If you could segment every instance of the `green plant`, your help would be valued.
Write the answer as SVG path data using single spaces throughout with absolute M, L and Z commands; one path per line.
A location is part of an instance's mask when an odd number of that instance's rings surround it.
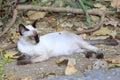
M 0 78 L 2 79 L 4 75 L 4 67 L 5 63 L 3 59 L 3 54 L 1 50 L 0 53 Z
M 3 0 L 0 0 L 0 10 L 2 5 Z
M 3 53 L 2 49 L 1 51 L 0 49 L 0 80 L 4 80 L 5 78 L 4 69 L 5 63 L 11 62 L 13 60 L 9 58 L 4 58 Z
M 86 19 L 88 24 L 88 28 L 92 27 L 91 26 L 91 22 L 89 14 L 88 14 L 86 6 L 85 6 L 83 1 L 85 0 L 79 0 L 79 4 L 80 4 L 86 16 Z

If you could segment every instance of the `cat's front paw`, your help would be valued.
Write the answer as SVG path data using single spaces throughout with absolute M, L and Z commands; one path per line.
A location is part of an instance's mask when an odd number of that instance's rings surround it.
M 17 60 L 17 65 L 22 65 L 31 64 L 32 63 L 30 58 L 25 55 L 20 56 Z
M 92 51 L 88 51 L 84 53 L 86 58 L 88 58 L 92 57 L 92 53 L 94 53 Z
M 99 53 L 96 53 L 96 58 L 101 59 L 105 58 L 104 57 L 103 53 L 100 52 L 101 53 L 97 52 Z

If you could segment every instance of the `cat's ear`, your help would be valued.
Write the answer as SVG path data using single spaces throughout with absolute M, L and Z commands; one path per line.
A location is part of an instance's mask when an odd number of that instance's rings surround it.
M 38 21 L 38 19 L 36 19 L 32 24 L 33 27 L 36 28 L 36 24 Z
M 22 34 L 26 31 L 28 31 L 30 30 L 26 28 L 23 24 L 19 24 L 19 31 L 20 35 L 24 35 Z

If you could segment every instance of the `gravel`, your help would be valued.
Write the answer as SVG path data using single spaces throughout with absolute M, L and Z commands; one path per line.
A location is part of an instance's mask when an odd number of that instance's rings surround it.
M 112 68 L 114 69 L 104 70 L 106 69 L 94 70 L 87 72 L 82 73 L 84 74 L 79 74 L 67 76 L 61 76 L 53 78 L 48 78 L 43 80 L 120 80 L 120 68 Z

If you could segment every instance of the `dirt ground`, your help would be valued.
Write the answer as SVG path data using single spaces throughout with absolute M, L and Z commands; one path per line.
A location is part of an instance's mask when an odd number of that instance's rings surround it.
M 59 76 L 64 75 L 65 67 L 66 67 L 65 65 L 59 66 L 56 64 L 56 60 L 57 62 L 61 57 L 65 57 L 72 58 L 76 59 L 76 64 L 75 66 L 78 71 L 76 74 L 84 73 L 83 72 L 87 69 L 85 68 L 89 65 L 92 65 L 95 60 L 98 60 L 94 58 L 86 58 L 79 54 L 72 54 L 74 55 L 65 56 L 53 57 L 46 61 L 45 61 L 38 63 L 23 65 L 18 65 L 16 64 L 16 60 L 14 60 L 11 62 L 6 64 L 4 68 L 4 71 L 7 77 L 11 80 L 22 80 L 18 78 L 28 78 L 28 77 L 31 79 L 23 79 L 26 80 L 31 80 L 32 77 L 32 80 L 43 80 L 41 79 L 49 77 L 54 76 Z M 114 57 L 118 55 L 120 55 L 120 45 L 116 46 L 112 46 L 100 45 L 95 45 L 100 48 L 101 48 L 103 52 L 105 57 Z M 44 22 L 41 23 L 37 25 L 41 25 L 37 28 L 41 28 L 38 30 L 42 31 L 39 33 L 46 33 L 54 31 L 56 31 L 50 27 L 47 26 L 51 26 Z M 18 26 L 18 22 L 17 25 L 13 25 L 16 26 Z M 12 30 L 15 31 L 16 31 L 16 29 Z M 14 27 L 16 28 L 18 27 Z
M 12 15 L 15 7 L 15 9 L 19 10 L 18 12 L 17 18 L 13 26 L 4 34 L 0 39 L 0 50 L 6 46 L 7 46 L 12 43 L 17 43 L 19 34 L 19 24 L 30 24 L 36 19 L 41 19 L 37 23 L 37 28 L 39 32 L 40 36 L 41 35 L 51 32 L 66 30 L 69 31 L 78 31 L 87 30 L 88 28 L 89 21 L 89 17 L 87 17 L 88 20 L 86 21 L 86 17 L 85 15 L 77 14 L 71 14 L 61 13 L 60 11 L 60 14 L 55 12 L 55 13 L 51 11 L 49 12 L 43 12 L 38 13 L 38 11 L 32 12 L 28 10 L 20 10 L 15 6 L 19 4 L 17 3 L 23 1 L 23 4 L 28 1 L 32 1 L 31 5 L 36 5 L 35 2 L 38 5 L 47 3 L 46 7 L 48 7 L 56 1 L 60 2 L 59 6 L 56 4 L 57 6 L 62 8 L 62 7 L 66 6 L 66 8 L 73 7 L 71 6 L 75 4 L 65 4 L 63 3 L 65 0 L 39 0 L 14 0 L 18 2 L 13 2 L 13 0 L 2 0 L 0 2 L 5 1 L 3 6 L 1 3 L 0 7 L 2 7 L 1 10 L 0 14 L 2 14 L 0 18 L 0 35 L 3 31 L 4 33 L 3 29 L 7 28 L 3 25 L 2 21 L 6 22 L 4 24 L 6 25 L 12 19 L 8 19 L 15 15 Z M 93 15 L 90 15 L 91 22 L 91 26 L 90 28 L 94 30 L 96 27 L 100 25 L 100 29 L 94 32 L 97 32 L 95 33 L 90 31 L 88 34 L 81 34 L 80 36 L 84 39 L 90 40 L 91 39 L 109 39 L 113 38 L 118 39 L 119 44 L 118 46 L 98 45 L 94 45 L 100 48 L 103 52 L 104 56 L 104 58 L 111 58 L 109 59 L 115 58 L 119 55 L 120 57 L 120 17 L 119 13 L 120 9 L 119 3 L 118 4 L 116 3 L 115 5 L 115 2 L 119 2 L 118 0 L 100 0 L 103 1 L 97 0 L 93 0 L 91 1 L 98 1 L 96 2 L 95 3 L 94 8 L 92 8 L 91 3 L 89 5 L 87 2 L 86 8 L 93 10 Z M 66 65 L 62 65 L 60 66 L 55 62 L 59 60 L 59 59 L 63 57 L 72 58 L 76 60 L 76 64 L 74 65 L 78 72 L 74 73 L 79 75 L 79 74 L 83 73 L 88 70 L 87 69 L 88 65 L 93 65 L 93 62 L 99 60 L 93 57 L 89 58 L 82 57 L 84 56 L 80 54 L 71 54 L 73 55 L 53 57 L 45 61 L 38 63 L 23 65 L 17 65 L 17 61 L 18 60 L 14 59 L 10 62 L 5 64 L 4 69 L 5 79 L 2 80 L 41 80 L 52 77 L 65 75 L 65 71 Z M 105 18 L 103 21 L 102 26 L 100 21 L 103 17 L 100 16 L 101 13 L 95 13 L 93 9 L 97 10 L 104 11 Z M 37 1 L 47 1 L 47 2 L 38 4 Z M 11 51 L 17 52 L 18 51 L 15 47 L 15 49 L 11 49 Z M 66 0 L 66 1 L 66 3 L 73 1 L 71 0 Z M 111 13 L 111 11 L 116 11 L 115 12 L 115 14 Z M 98 77 L 103 80 L 104 77 Z M 93 80 L 91 79 L 83 79 L 86 80 Z M 101 4 L 96 4 L 97 2 L 101 2 L 99 3 Z M 88 13 L 86 9 L 85 13 Z M 99 80 L 98 78 L 94 80 Z M 103 4 L 103 2 L 106 2 L 106 3 Z M 105 75 L 101 73 L 100 71 L 100 74 Z M 58 79 L 58 80 L 62 80 L 62 79 Z M 111 70 L 110 73 L 112 74 Z M 82 74 L 85 76 L 87 75 Z M 84 3 L 86 3 L 85 0 Z M 15 3 L 14 4 L 14 5 L 11 4 Z M 66 10 L 70 11 L 67 9 L 66 9 Z M 118 12 L 116 12 L 117 9 Z M 115 36 L 118 35 L 118 37 Z M 91 71 L 90 74 L 92 74 Z M 64 79 L 64 80 L 68 80 L 66 79 Z M 72 0 L 75 1 L 77 0 Z M 48 2 L 48 1 L 49 1 L 49 5 Z M 10 2 L 9 4 L 7 3 Z
M 48 60 L 43 62 L 31 64 L 25 65 L 16 65 L 16 60 L 12 61 L 14 62 L 8 63 L 6 64 L 4 68 L 5 72 L 6 75 L 10 77 L 8 78 L 13 77 L 23 77 L 21 78 L 26 77 L 32 77 L 33 80 L 40 80 L 49 76 L 46 75 L 51 74 L 56 74 L 54 75 L 59 76 L 64 75 L 65 67 L 66 66 L 58 66 L 56 63 L 56 61 L 60 59 L 60 58 L 64 56 L 58 56 L 60 57 L 55 57 L 51 58 Z M 72 54 L 74 55 L 65 56 L 63 57 L 75 58 L 77 63 L 76 63 L 75 67 L 77 68 L 78 72 L 75 74 L 79 74 L 85 71 L 87 66 L 88 65 L 92 64 L 94 60 L 92 59 L 94 58 L 86 58 L 79 54 Z M 120 53 L 120 45 L 114 47 L 113 46 L 109 46 L 101 47 L 101 50 L 102 48 L 105 56 L 106 57 L 113 57 Z

